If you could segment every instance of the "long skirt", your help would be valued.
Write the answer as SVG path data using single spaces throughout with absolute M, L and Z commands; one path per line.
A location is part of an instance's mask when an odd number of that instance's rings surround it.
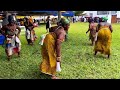
M 18 37 L 14 35 L 15 36 L 13 36 L 10 38 L 7 37 L 5 42 L 6 44 L 6 48 L 5 49 L 8 56 L 10 56 L 16 53 L 20 52 L 21 48 L 21 43 Z
M 111 41 L 112 37 L 111 30 L 110 32 L 109 28 L 104 28 L 100 29 L 98 33 L 97 40 L 95 43 L 94 51 L 96 51 L 97 53 L 97 51 L 101 52 L 101 53 L 106 55 L 110 55 L 111 52 L 110 51 Z
M 48 34 L 47 34 L 44 40 L 44 42 L 41 48 L 42 60 L 41 65 L 40 63 L 40 68 L 41 72 L 47 74 L 51 75 L 55 75 L 56 73 L 56 62 L 57 64 L 56 57 L 56 51 L 55 47 L 56 47 L 55 43 L 56 39 L 56 35 L 52 33 L 53 34 L 50 33 Z

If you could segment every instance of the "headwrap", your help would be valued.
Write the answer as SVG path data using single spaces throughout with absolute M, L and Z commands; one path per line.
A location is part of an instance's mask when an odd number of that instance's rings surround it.
M 9 15 L 8 18 L 8 22 L 14 22 L 14 19 L 12 15 Z
M 103 17 L 102 20 L 103 21 L 107 21 L 109 19 L 107 17 Z
M 58 22 L 60 26 L 61 25 L 64 26 L 65 25 L 69 25 L 70 23 L 70 21 L 69 20 L 65 18 L 60 18 L 62 19 Z

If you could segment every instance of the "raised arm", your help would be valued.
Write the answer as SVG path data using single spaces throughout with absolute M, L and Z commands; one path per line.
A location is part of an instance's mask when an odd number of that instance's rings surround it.
M 90 30 L 90 25 L 89 23 L 89 27 L 87 31 L 86 30 L 86 35 Z

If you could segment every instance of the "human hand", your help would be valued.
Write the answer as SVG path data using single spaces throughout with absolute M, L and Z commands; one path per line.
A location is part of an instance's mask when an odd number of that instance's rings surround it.
M 57 62 L 61 62 L 61 57 L 57 57 Z

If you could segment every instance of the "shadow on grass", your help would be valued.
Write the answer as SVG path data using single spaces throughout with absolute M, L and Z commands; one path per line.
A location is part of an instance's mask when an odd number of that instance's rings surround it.
M 14 59 L 20 59 L 22 57 L 20 53 L 20 57 L 19 58 L 17 53 L 16 53 L 12 55 L 10 61 Z M 0 57 L 1 57 L 1 60 L 6 61 L 8 61 L 7 56 L 4 52 Z
M 43 73 L 39 71 L 34 71 L 36 72 L 32 72 L 32 78 L 33 76 L 37 79 L 51 79 L 51 76 Z
M 41 71 L 40 73 L 40 79 L 51 79 L 51 76 L 43 73 Z
M 85 53 L 85 55 L 86 57 L 93 58 L 97 60 L 99 59 L 103 60 L 104 59 L 108 59 L 108 60 L 110 59 L 106 57 L 108 56 L 98 53 L 97 55 L 94 55 L 94 53 Z
M 94 55 L 95 58 L 104 59 L 108 59 L 109 61 L 109 59 L 106 55 L 102 54 L 97 54 L 99 55 Z

